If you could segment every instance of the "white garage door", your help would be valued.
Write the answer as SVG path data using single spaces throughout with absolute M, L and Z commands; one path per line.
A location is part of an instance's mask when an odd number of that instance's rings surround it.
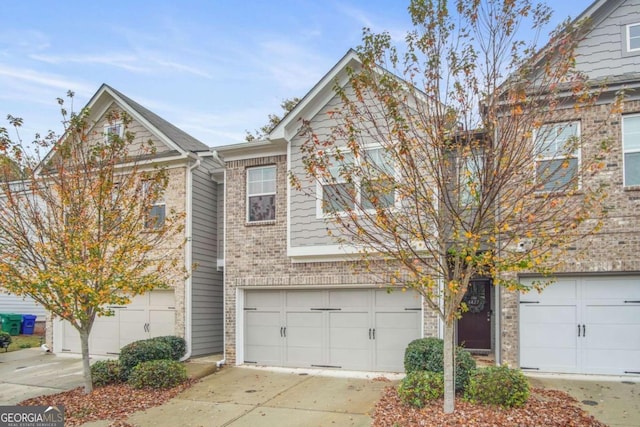
M 549 372 L 603 374 L 640 374 L 640 276 L 594 276 L 563 278 L 548 287 L 539 295 L 535 290 L 520 296 L 520 364 L 522 368 Z
M 169 290 L 158 290 L 134 297 L 128 306 L 112 306 L 115 315 L 106 317 L 98 317 L 95 322 L 90 337 L 89 349 L 91 354 L 108 355 L 117 355 L 122 347 L 134 341 L 159 336 L 175 334 L 175 299 L 174 292 Z M 60 340 L 54 339 L 54 350 L 72 353 L 81 353 L 79 334 L 69 323 L 60 321 Z
M 337 290 L 294 290 L 280 291 L 274 290 L 246 291 L 244 301 L 244 362 L 275 366 L 344 368 L 352 370 L 403 371 L 404 351 L 408 343 L 421 336 L 421 300 L 412 292 L 395 292 L 388 294 L 384 289 L 341 289 Z

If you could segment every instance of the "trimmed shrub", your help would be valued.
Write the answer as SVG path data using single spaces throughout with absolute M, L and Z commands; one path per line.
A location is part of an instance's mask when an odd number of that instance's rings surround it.
M 419 371 L 444 372 L 444 343 L 442 339 L 430 337 L 412 341 L 407 347 L 405 353 L 404 365 L 406 373 Z M 462 347 L 457 347 L 455 356 L 456 360 L 456 369 L 455 386 L 456 390 L 463 390 L 468 379 L 470 371 L 476 368 L 476 364 L 470 353 Z
M 496 405 L 504 407 L 518 407 L 525 404 L 529 396 L 529 384 L 527 379 L 520 370 L 515 369 L 511 369 L 506 366 L 497 366 L 478 369 L 472 372 L 465 390 L 464 398 L 473 403 L 478 403 Z
M 3 331 L 0 331 L 0 348 L 4 348 L 6 352 L 8 348 L 12 341 L 11 335 L 7 332 Z
M 171 359 L 176 360 L 180 360 L 186 353 L 186 342 L 183 338 L 175 336 L 163 336 L 152 338 L 149 340 L 163 342 L 167 344 L 171 347 L 172 353 Z
M 100 360 L 91 365 L 91 372 L 93 385 L 99 387 L 122 382 L 120 363 L 118 360 Z
M 409 405 L 420 408 L 424 407 L 428 401 L 440 398 L 444 395 L 444 381 L 442 372 L 418 371 L 408 373 L 402 381 L 398 389 L 398 394 L 403 402 Z
M 152 361 L 143 362 L 134 367 L 129 375 L 128 384 L 137 389 L 148 388 L 159 389 L 170 388 L 179 385 L 187 380 L 187 374 L 185 366 L 181 363 L 173 360 L 150 360 Z
M 155 360 L 168 360 L 172 359 L 172 349 L 166 342 L 149 339 L 145 340 L 136 341 L 121 348 L 119 359 L 121 368 L 121 376 L 124 382 L 127 380 L 133 368 L 143 362 Z

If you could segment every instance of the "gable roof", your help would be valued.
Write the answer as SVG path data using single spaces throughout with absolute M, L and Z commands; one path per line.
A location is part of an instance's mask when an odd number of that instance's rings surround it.
M 171 142 L 170 146 L 173 145 L 180 151 L 185 152 L 197 152 L 210 151 L 209 147 L 200 141 L 159 116 L 135 101 L 110 86 L 103 83 L 96 93 L 86 106 L 91 107 L 105 92 L 110 94 L 114 99 L 124 107 L 128 107 L 134 115 L 143 122 L 155 129 L 159 136 L 164 136 Z
M 306 116 L 314 116 L 335 94 L 334 87 L 338 79 L 342 78 L 346 83 L 347 75 L 346 70 L 349 66 L 354 67 L 361 64 L 359 57 L 355 50 L 349 49 L 345 55 L 326 73 L 300 101 L 272 130 L 267 137 L 271 140 L 289 139 L 287 133 L 291 130 L 291 126 L 296 124 L 301 117 Z

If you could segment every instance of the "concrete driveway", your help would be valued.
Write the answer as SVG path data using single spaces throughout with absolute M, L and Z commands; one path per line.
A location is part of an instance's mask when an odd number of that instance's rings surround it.
M 0 351 L 0 405 L 12 405 L 29 398 L 69 390 L 83 384 L 82 367 L 82 362 L 79 357 L 63 356 L 56 356 L 49 353 L 45 353 L 39 348 L 33 348 L 5 353 Z
M 611 427 L 635 427 L 640 426 L 640 377 L 632 377 L 626 378 L 602 376 L 542 375 L 529 375 L 531 387 L 541 387 L 564 391 L 576 399 L 581 407 L 600 421 Z
M 378 379 L 378 374 L 363 375 L 359 378 L 326 376 L 320 371 L 283 370 L 279 372 L 245 367 L 228 367 L 203 379 L 199 383 L 165 404 L 131 416 L 127 421 L 135 425 L 172 426 L 280 426 L 370 426 L 371 420 L 370 415 L 384 388 L 393 382 Z

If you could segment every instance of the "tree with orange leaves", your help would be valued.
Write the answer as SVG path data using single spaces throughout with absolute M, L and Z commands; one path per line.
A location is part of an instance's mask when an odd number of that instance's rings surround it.
M 14 141 L 6 128 L 0 128 L 0 153 L 3 160 L 0 164 L 0 287 L 18 296 L 29 296 L 56 316 L 70 323 L 80 334 L 86 392 L 93 391 L 89 359 L 89 337 L 96 317 L 113 315 L 109 305 L 126 305 L 132 297 L 185 278 L 186 271 L 181 257 L 183 216 L 172 211 L 159 216 L 153 208 L 154 203 L 161 198 L 168 183 L 167 171 L 153 163 L 155 150 L 152 142 L 133 144 L 134 135 L 126 130 L 130 119 L 125 113 L 110 112 L 109 122 L 124 128 L 96 131 L 88 119 L 90 111 L 66 112 L 63 99 L 58 99 L 66 128 L 61 138 L 50 132 L 44 137 L 37 135 L 33 144 L 24 144 L 19 132 L 23 120 L 9 116 L 9 121 L 17 133 Z
M 311 121 L 303 124 L 302 166 L 289 174 L 294 190 L 318 197 L 330 232 L 338 242 L 356 249 L 383 283 L 417 291 L 431 310 L 438 314 L 444 326 L 445 364 L 445 413 L 454 412 L 454 334 L 456 321 L 468 309 L 463 300 L 472 278 L 485 277 L 512 291 L 527 290 L 517 279 L 518 272 L 536 273 L 549 278 L 574 242 L 597 231 L 605 215 L 602 202 L 606 192 L 595 177 L 608 150 L 608 141 L 600 139 L 598 132 L 580 132 L 574 113 L 595 103 L 602 88 L 589 88 L 588 77 L 575 70 L 574 52 L 588 22 L 566 22 L 552 34 L 549 43 L 540 51 L 537 36 L 552 14 L 548 7 L 529 0 L 456 0 L 412 0 L 408 9 L 413 25 L 400 49 L 388 33 L 376 34 L 365 28 L 362 46 L 358 50 L 360 65 L 349 70 L 346 84 L 336 85 L 338 105 L 330 111 L 334 126 L 314 129 Z M 530 41 L 518 38 L 525 28 L 532 35 Z M 543 279 L 534 286 L 543 287 L 547 281 Z

